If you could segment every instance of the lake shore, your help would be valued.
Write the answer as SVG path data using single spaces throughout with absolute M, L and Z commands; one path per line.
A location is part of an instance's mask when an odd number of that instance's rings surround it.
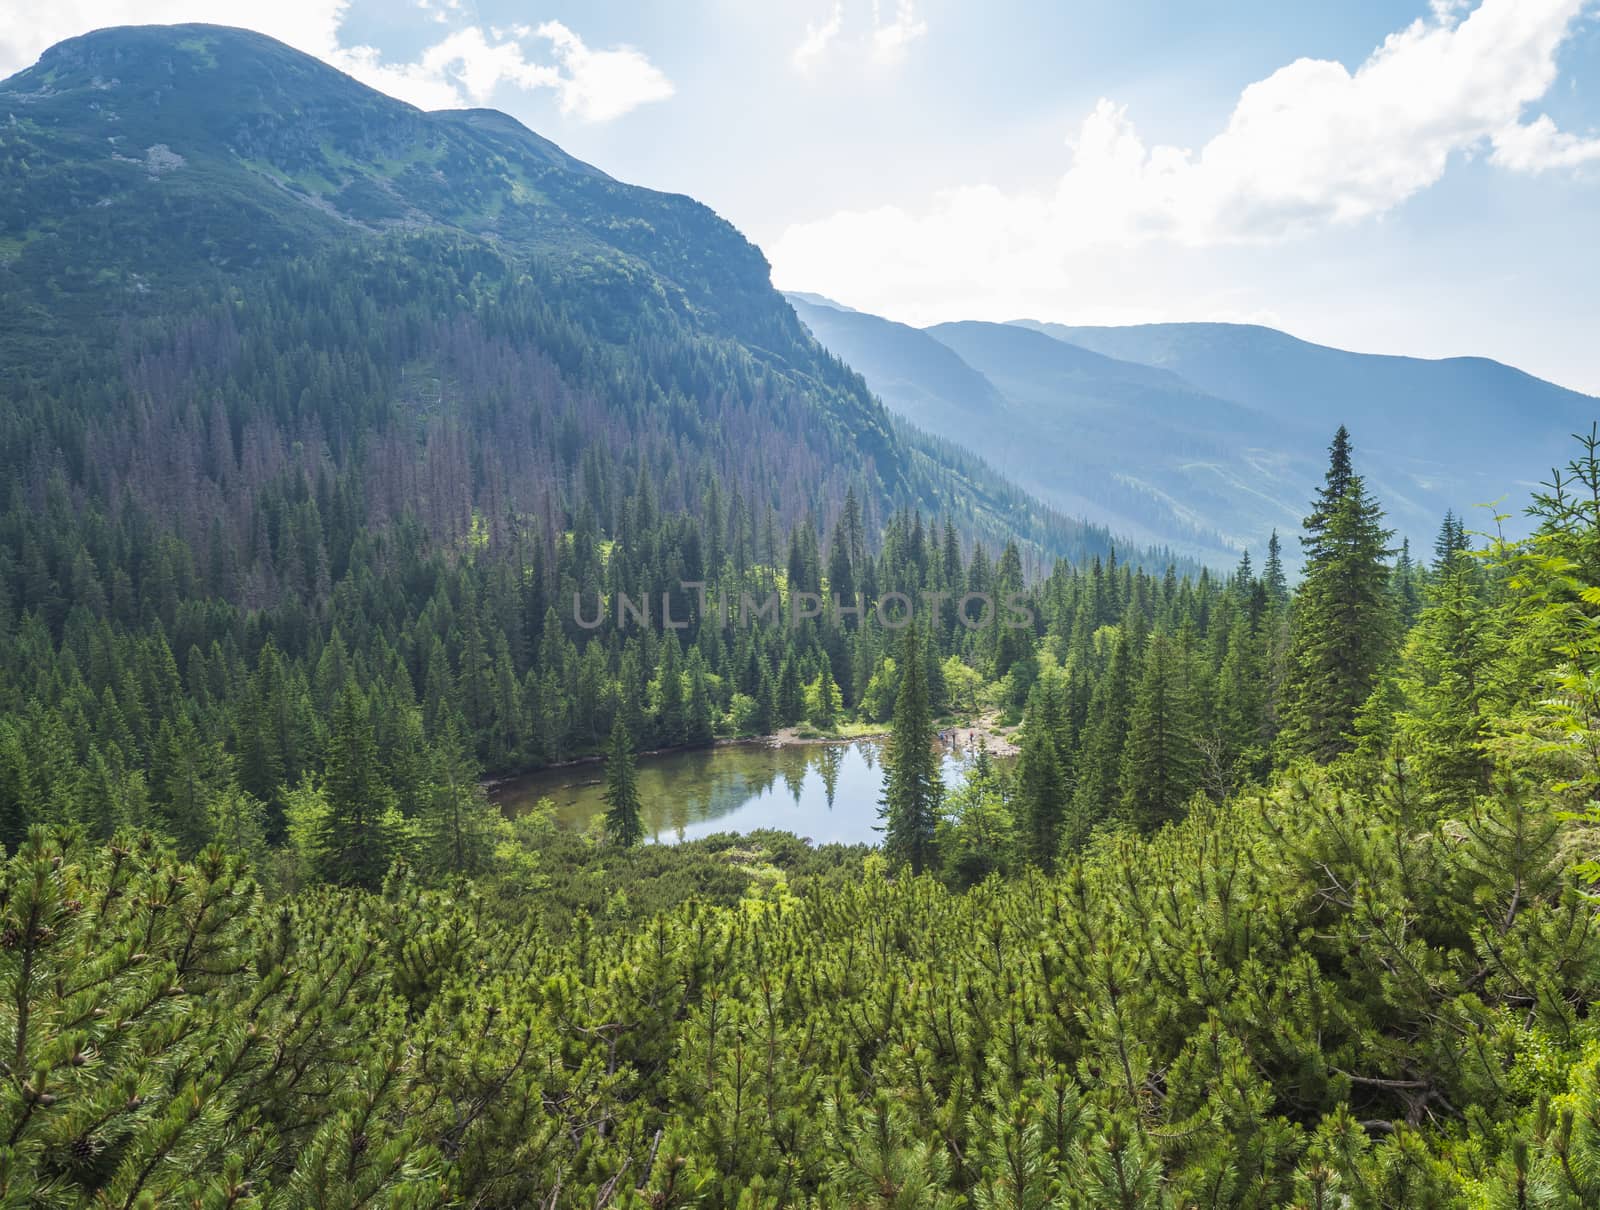
M 1020 752 L 1013 737 L 1017 728 L 1000 728 L 997 718 L 988 716 L 971 723 L 936 729 L 937 743 L 958 748 L 977 747 L 980 741 L 986 743 L 991 756 L 1014 756 Z M 797 727 L 789 727 L 767 736 L 737 742 L 754 742 L 776 747 L 795 745 L 848 743 L 857 740 L 885 741 L 891 732 L 883 729 L 840 735 L 828 735 Z
M 717 737 L 710 745 L 669 747 L 641 751 L 635 755 L 642 760 L 709 748 L 744 746 L 760 746 L 772 748 L 847 744 L 859 741 L 882 742 L 890 736 L 887 728 L 829 734 L 795 726 L 762 736 Z M 1016 727 L 1000 727 L 997 716 L 985 715 L 973 722 L 938 729 L 942 746 L 960 748 L 975 747 L 983 740 L 993 756 L 1015 756 L 1019 751 L 1014 739 Z M 499 788 L 531 776 L 590 766 L 603 766 L 606 757 L 602 752 L 556 762 L 536 769 L 481 779 L 479 785 L 491 795 Z

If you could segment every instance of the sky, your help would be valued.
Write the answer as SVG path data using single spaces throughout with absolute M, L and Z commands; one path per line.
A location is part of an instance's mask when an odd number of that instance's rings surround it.
M 1124 0 L 682 0 L 667 5 L 535 0 L 7 0 L 0 12 L 0 77 L 27 66 L 52 42 L 110 24 L 205 20 L 264 31 L 425 109 L 484 104 L 502 109 L 617 178 L 702 199 L 765 251 L 780 288 L 809 290 L 906 323 L 1027 317 L 1075 324 L 1211 320 L 1267 323 L 1313 341 L 1369 352 L 1491 356 L 1576 389 L 1600 391 L 1600 0 L 1235 0 L 1225 5 Z

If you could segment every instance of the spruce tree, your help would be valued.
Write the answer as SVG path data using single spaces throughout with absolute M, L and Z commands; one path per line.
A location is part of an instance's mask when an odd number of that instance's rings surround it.
M 1003 679 L 1016 664 L 1032 661 L 1034 636 L 1032 629 L 1016 625 L 1015 610 L 1005 604 L 1011 594 L 1021 594 L 1024 587 L 1020 553 L 1014 543 L 1008 543 L 995 570 L 991 594 L 994 598 L 994 608 L 989 630 L 992 644 L 993 674 L 996 679 Z M 1024 691 L 1031 687 L 1031 673 L 1026 673 L 1028 680 L 1022 687 Z
M 680 746 L 686 742 L 688 726 L 683 688 L 682 659 L 676 635 L 669 633 L 661 640 L 661 655 L 656 698 L 656 733 L 662 746 Z
M 1047 870 L 1054 868 L 1071 794 L 1067 726 L 1062 695 L 1053 677 L 1044 677 L 1033 686 L 1022 729 L 1013 803 L 1020 854 L 1024 861 Z
M 777 685 L 769 667 L 764 660 L 759 660 L 759 670 L 754 697 L 755 707 L 752 717 L 752 727 L 756 734 L 767 735 L 778 728 L 778 700 Z
M 232 762 L 219 743 L 204 743 L 186 713 L 178 715 L 176 727 L 163 723 L 157 745 L 158 775 L 156 810 L 168 835 L 176 842 L 181 855 L 190 857 L 212 839 L 209 810 L 211 802 L 225 791 L 232 779 Z
M 933 728 L 927 697 L 923 659 L 916 624 L 907 627 L 901 650 L 901 682 L 895 703 L 886 759 L 887 773 L 880 815 L 885 821 L 885 849 L 892 861 L 909 863 L 914 874 L 932 867 L 935 834 L 943 788 L 939 757 L 934 748 Z
M 319 845 L 321 873 L 330 882 L 372 889 L 379 887 L 399 844 L 394 820 L 390 817 L 396 795 L 381 774 L 381 764 L 366 701 L 352 676 L 347 676 L 336 702 L 325 762 L 325 789 L 328 811 Z
M 819 728 L 830 730 L 834 727 L 839 706 L 838 695 L 832 676 L 831 663 L 824 652 L 822 656 L 817 693 L 817 706 L 813 721 Z
M 1350 435 L 1346 427 L 1341 425 L 1336 432 L 1329 447 L 1329 464 L 1323 485 L 1318 489 L 1311 513 L 1303 522 L 1305 533 L 1301 543 L 1310 549 L 1329 524 L 1333 513 L 1346 496 L 1355 473 L 1353 463 Z
M 687 663 L 690 688 L 686 711 L 686 724 L 685 743 L 700 746 L 710 744 L 714 737 L 713 706 L 703 658 L 699 646 L 692 646 Z
M 804 694 L 795 658 L 791 656 L 784 661 L 777 686 L 775 709 L 777 726 L 788 727 L 800 721 L 804 711 Z
M 1128 624 L 1117 629 L 1105 671 L 1095 685 L 1089 709 L 1089 721 L 1081 744 L 1077 783 L 1074 790 L 1071 814 L 1063 841 L 1068 848 L 1080 846 L 1096 825 L 1114 813 L 1119 803 L 1122 761 L 1132 708 L 1137 669 Z
M 1263 570 L 1262 580 L 1270 599 L 1275 603 L 1281 605 L 1288 600 L 1288 587 L 1282 561 L 1280 538 L 1275 528 L 1269 538 L 1267 558 Z
M 500 819 L 497 810 L 487 802 L 478 780 L 479 769 L 463 736 L 452 723 L 424 755 L 427 765 L 420 824 L 422 854 L 419 862 L 432 874 L 477 874 L 487 863 Z
M 1447 510 L 1435 541 L 1434 550 L 1435 557 L 1434 570 L 1441 571 L 1449 567 L 1456 556 L 1465 552 L 1470 548 L 1464 524 L 1452 510 Z
M 272 799 L 286 779 L 287 772 L 279 743 L 275 707 L 281 704 L 282 686 L 270 675 L 278 669 L 276 653 L 270 640 L 258 659 L 257 672 L 252 679 L 241 707 L 235 733 L 238 779 L 243 789 L 264 801 Z
M 1147 831 L 1178 817 L 1186 801 L 1201 785 L 1201 761 L 1195 738 L 1196 710 L 1191 678 L 1178 648 L 1165 634 L 1155 633 L 1150 640 L 1132 710 L 1121 772 L 1121 808 L 1123 816 L 1137 827 Z
M 1443 559 L 1435 568 L 1426 595 L 1426 605 L 1406 643 L 1399 685 L 1405 704 L 1395 720 L 1426 791 L 1441 803 L 1462 809 L 1488 790 L 1493 764 L 1486 745 L 1496 708 L 1504 706 L 1500 664 L 1506 642 L 1502 617 L 1484 600 L 1484 578 L 1472 555 L 1452 545 L 1449 518 L 1441 538 Z
M 828 564 L 828 592 L 839 598 L 841 605 L 853 605 L 858 590 L 851 552 L 851 534 L 852 512 L 856 507 L 852 488 L 847 499 L 846 512 L 835 526 L 831 537 Z M 845 614 L 842 619 L 846 626 L 853 628 L 856 624 L 855 614 Z
M 1397 630 L 1401 634 L 1407 632 L 1416 621 L 1422 607 L 1422 596 L 1418 569 L 1411 555 L 1409 539 L 1404 539 L 1400 546 L 1390 580 Z
M 1225 797 L 1237 777 L 1259 777 L 1265 772 L 1266 742 L 1266 655 L 1261 634 L 1252 632 L 1247 616 L 1240 614 L 1227 634 L 1226 649 L 1217 677 L 1216 708 L 1210 715 L 1210 729 L 1219 745 L 1218 758 L 1221 772 L 1230 780 L 1220 797 Z
M 1386 544 L 1393 531 L 1383 528 L 1383 513 L 1352 466 L 1348 433 L 1341 427 L 1330 450 L 1330 467 L 1301 538 L 1307 554 L 1305 574 L 1295 600 L 1284 690 L 1286 704 L 1279 741 L 1286 756 L 1304 755 L 1323 763 L 1354 746 L 1354 721 L 1391 655 L 1395 631 L 1394 604 L 1389 591 L 1386 558 L 1392 553 Z
M 644 832 L 636 776 L 633 741 L 623 720 L 619 717 L 613 728 L 606 759 L 606 787 L 603 798 L 607 805 L 605 816 L 606 835 L 611 842 L 626 848 L 636 845 L 643 837 Z

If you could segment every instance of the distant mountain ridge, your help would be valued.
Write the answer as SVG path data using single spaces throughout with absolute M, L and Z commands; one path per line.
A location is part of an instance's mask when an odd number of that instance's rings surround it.
M 1233 432 L 1253 427 L 1254 417 L 1228 401 L 1211 400 L 1175 374 L 1077 348 L 1024 328 L 988 323 L 955 323 L 920 330 L 862 313 L 809 302 L 791 295 L 791 305 L 823 344 L 858 370 L 890 408 L 923 429 L 970 449 L 1010 478 L 1069 513 L 1089 516 L 1140 543 L 1166 546 L 1217 565 L 1233 561 L 1243 545 L 1258 545 L 1273 528 L 1298 524 L 1301 497 L 1317 472 L 1313 463 L 1271 470 L 1280 481 L 1277 502 L 1245 515 L 1210 482 L 1236 455 L 1224 445 L 1227 435 L 1202 421 L 1226 411 L 1239 416 Z
M 1260 546 L 1274 527 L 1285 537 L 1297 530 L 1323 466 L 1327 441 L 1341 422 L 1354 433 L 1358 462 L 1400 534 L 1417 545 L 1429 542 L 1447 508 L 1466 515 L 1468 524 L 1488 528 L 1492 519 L 1474 505 L 1499 499 L 1512 512 L 1562 455 L 1568 435 L 1600 419 L 1600 401 L 1487 359 L 1458 358 L 1439 361 L 1352 353 L 1312 344 L 1269 328 L 1218 323 L 1085 328 L 1020 320 L 1008 324 L 959 322 L 916 329 L 840 307 L 828 299 L 790 295 L 790 302 L 820 341 L 861 371 L 890 408 L 935 433 L 962 442 L 1023 485 L 1057 504 L 1149 543 L 1166 543 L 1213 564 Z
M 1509 439 L 1516 454 L 1559 453 L 1559 443 L 1549 441 L 1546 427 L 1579 424 L 1593 419 L 1598 400 L 1485 357 L 1456 357 L 1436 359 L 1357 353 L 1308 342 L 1267 326 L 1217 323 L 1178 323 L 1109 327 L 1072 326 L 1021 320 L 1012 322 L 1106 355 L 1172 371 L 1206 391 L 1274 415 L 1287 422 L 1321 429 L 1331 415 L 1342 412 L 1352 430 L 1367 429 L 1367 448 L 1397 456 L 1420 447 L 1452 457 L 1482 453 L 1481 439 L 1474 439 L 1473 428 L 1500 429 L 1497 442 Z M 1516 407 L 1518 424 L 1507 424 L 1506 407 Z

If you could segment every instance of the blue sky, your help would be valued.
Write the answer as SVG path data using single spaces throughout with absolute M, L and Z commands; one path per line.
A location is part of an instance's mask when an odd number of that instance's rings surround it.
M 700 197 L 767 251 L 777 282 L 910 322 L 1022 316 L 1081 323 L 1208 319 L 1267 322 L 1313 340 L 1367 351 L 1487 355 L 1599 394 L 1600 15 L 1595 0 L 1446 0 L 1185 4 L 926 0 L 681 0 L 673 5 L 514 0 L 13 0 L 0 15 L 0 74 L 27 65 L 48 43 L 102 24 L 205 19 L 263 29 L 420 105 L 493 104 L 621 179 Z

